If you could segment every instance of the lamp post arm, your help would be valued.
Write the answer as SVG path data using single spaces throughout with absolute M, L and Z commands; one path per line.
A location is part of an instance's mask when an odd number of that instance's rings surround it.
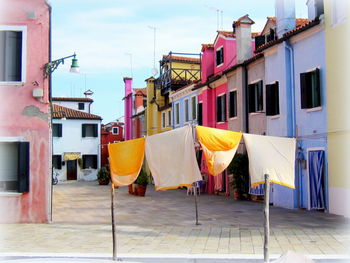
M 53 71 L 57 69 L 57 68 L 61 63 L 64 64 L 64 60 L 72 57 L 75 58 L 76 56 L 75 52 L 73 55 L 68 56 L 55 60 L 52 61 L 44 65 L 45 72 L 44 70 L 46 79 Z

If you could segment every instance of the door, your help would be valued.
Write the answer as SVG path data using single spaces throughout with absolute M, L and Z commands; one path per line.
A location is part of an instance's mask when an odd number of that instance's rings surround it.
M 317 150 L 315 151 L 309 151 L 308 155 L 309 177 L 310 205 L 310 209 L 322 210 L 326 209 L 326 203 L 325 184 L 324 167 L 325 155 L 323 150 Z
M 70 160 L 68 161 L 67 162 L 67 180 L 77 180 L 77 160 Z

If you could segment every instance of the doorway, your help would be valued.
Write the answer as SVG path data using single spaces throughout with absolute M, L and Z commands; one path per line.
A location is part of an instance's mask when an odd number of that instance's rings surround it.
M 67 163 L 67 180 L 77 180 L 77 160 L 68 160 Z
M 308 153 L 308 161 L 309 183 L 309 208 L 312 209 L 323 211 L 327 209 L 326 202 L 326 191 L 325 174 L 324 170 L 325 158 L 325 154 L 324 150 L 310 150 Z

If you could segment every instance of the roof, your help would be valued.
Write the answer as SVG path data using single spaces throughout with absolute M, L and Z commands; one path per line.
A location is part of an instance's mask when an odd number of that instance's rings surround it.
M 136 95 L 136 93 L 141 93 L 142 95 L 147 96 L 147 88 L 141 88 L 139 89 L 135 88 L 133 89 Z
M 198 58 L 189 57 L 181 56 L 165 55 L 163 55 L 163 60 L 166 59 L 168 59 L 172 61 L 181 62 L 187 62 L 196 63 L 200 63 L 200 59 Z
M 301 26 L 307 23 L 308 22 L 310 21 L 306 18 L 296 18 L 296 26 Z M 267 20 L 276 23 L 277 20 L 276 17 L 267 17 Z
M 212 48 L 215 46 L 212 44 L 202 44 L 202 48 Z
M 231 37 L 235 38 L 237 36 L 231 31 L 216 31 L 219 32 L 217 33 L 226 37 Z M 259 35 L 260 35 L 260 32 L 252 32 L 251 35 L 252 38 L 254 38 Z M 202 45 L 203 47 L 203 44 Z
M 87 97 L 82 98 L 76 97 L 52 97 L 52 101 L 62 101 L 79 102 L 92 102 L 94 101 L 90 98 L 85 98 Z
M 255 49 L 255 53 L 258 53 L 268 48 L 284 41 L 295 35 L 300 33 L 310 28 L 319 24 L 320 22 L 319 18 L 317 16 L 317 18 L 311 21 L 309 21 L 305 24 L 301 26 L 295 28 L 283 34 L 284 35 L 280 38 L 272 40 L 262 45 L 256 50 Z
M 64 118 L 69 119 L 84 119 L 101 120 L 102 118 L 100 116 L 84 112 L 72 109 L 58 105 L 54 104 L 52 104 L 52 118 L 55 119 L 60 119 Z
M 241 17 L 236 21 L 233 22 L 233 25 L 236 26 L 240 25 L 241 24 L 250 24 L 250 25 L 255 23 L 251 18 L 250 19 L 248 14 L 246 15 L 245 15 Z

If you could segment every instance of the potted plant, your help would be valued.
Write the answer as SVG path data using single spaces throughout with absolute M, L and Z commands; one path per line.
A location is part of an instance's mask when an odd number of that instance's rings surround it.
M 231 185 L 234 189 L 234 197 L 237 199 L 248 199 L 249 185 L 249 177 L 248 156 L 245 154 L 241 154 L 237 153 L 234 157 L 228 168 L 228 172 L 233 175 L 231 183 Z
M 109 170 L 105 167 L 103 167 L 98 171 L 97 176 L 97 178 L 100 185 L 108 185 L 110 181 L 110 174 Z
M 135 184 L 137 185 L 136 190 L 136 195 L 141 196 L 145 196 L 146 189 L 148 184 L 149 184 L 149 176 L 145 170 L 143 169 L 142 168 L 139 174 L 137 180 L 136 178 Z

